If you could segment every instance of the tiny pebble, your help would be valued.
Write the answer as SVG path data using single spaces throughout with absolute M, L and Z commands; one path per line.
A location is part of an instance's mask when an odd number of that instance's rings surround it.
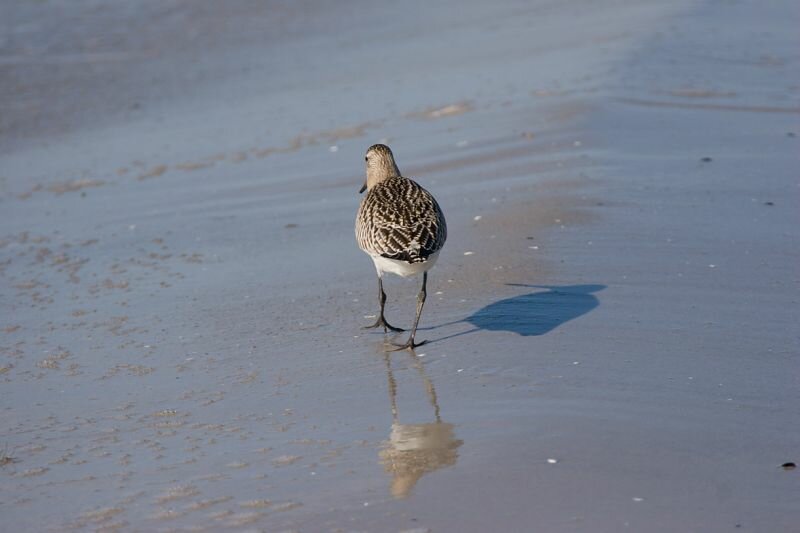
M 339 146 L 333 145 L 329 147 L 329 152 L 334 153 L 338 152 L 339 148 L 337 147 Z
M 550 464 L 556 464 L 558 462 L 557 459 L 552 458 L 548 458 L 547 461 Z
M 478 215 L 474 216 L 473 220 L 476 221 L 477 221 L 481 220 L 482 216 L 481 215 Z
M 643 498 L 639 497 L 632 497 L 633 501 L 638 502 L 644 501 L 643 500 Z
M 706 162 L 711 162 L 712 160 L 712 158 L 710 157 L 703 157 L 701 160 L 701 161 Z
M 463 372 L 464 369 L 462 368 L 463 369 L 458 369 L 457 371 L 458 373 Z
M 793 462 L 787 462 L 781 465 L 781 467 L 785 470 L 792 470 L 796 468 L 796 464 Z
M 472 255 L 475 253 L 471 251 L 466 251 L 468 252 L 464 252 L 465 257 L 466 256 Z

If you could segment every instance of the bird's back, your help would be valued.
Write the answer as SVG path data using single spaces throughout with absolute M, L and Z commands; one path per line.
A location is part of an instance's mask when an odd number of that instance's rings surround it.
M 356 220 L 356 237 L 359 247 L 370 255 L 414 263 L 424 262 L 443 247 L 447 234 L 445 218 L 436 200 L 428 191 L 412 180 L 401 176 L 397 176 L 386 180 L 371 188 L 361 203 Z

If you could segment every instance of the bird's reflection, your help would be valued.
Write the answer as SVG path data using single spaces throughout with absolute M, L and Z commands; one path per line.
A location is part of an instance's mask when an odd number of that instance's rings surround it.
M 435 418 L 434 422 L 418 424 L 404 424 L 399 421 L 397 405 L 397 386 L 391 366 L 390 354 L 386 353 L 385 358 L 390 399 L 393 420 L 390 435 L 379 455 L 386 472 L 392 476 L 391 492 L 394 497 L 400 499 L 408 496 L 418 480 L 425 474 L 455 464 L 458 457 L 457 449 L 464 442 L 455 438 L 453 425 L 442 421 L 435 390 L 416 354 L 411 351 L 410 356 L 423 381 Z

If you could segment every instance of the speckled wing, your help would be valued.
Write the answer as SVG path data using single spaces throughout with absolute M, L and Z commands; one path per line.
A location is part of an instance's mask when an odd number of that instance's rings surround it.
M 359 247 L 368 254 L 414 263 L 425 262 L 429 256 L 440 250 L 445 243 L 447 231 L 445 218 L 437 202 L 431 194 L 414 181 L 403 177 L 395 177 L 382 182 L 371 189 L 362 201 L 356 219 L 356 237 Z

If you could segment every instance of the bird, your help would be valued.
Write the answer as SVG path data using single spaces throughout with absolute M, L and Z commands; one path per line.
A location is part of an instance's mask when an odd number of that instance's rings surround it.
M 355 235 L 359 248 L 371 257 L 377 272 L 378 281 L 380 313 L 375 323 L 365 328 L 383 327 L 385 333 L 389 330 L 400 332 L 405 330 L 390 325 L 384 316 L 386 297 L 382 284 L 384 272 L 406 277 L 422 274 L 422 285 L 417 297 L 416 314 L 408 341 L 402 344 L 395 344 L 397 350 L 406 349 L 412 350 L 427 341 L 416 343 L 415 338 L 421 314 L 427 295 L 426 291 L 428 272 L 435 264 L 447 238 L 447 228 L 444 214 L 433 195 L 413 180 L 401 175 L 390 148 L 382 143 L 369 146 L 365 156 L 366 168 L 366 179 L 358 194 L 368 191 L 360 203 L 355 222 Z

